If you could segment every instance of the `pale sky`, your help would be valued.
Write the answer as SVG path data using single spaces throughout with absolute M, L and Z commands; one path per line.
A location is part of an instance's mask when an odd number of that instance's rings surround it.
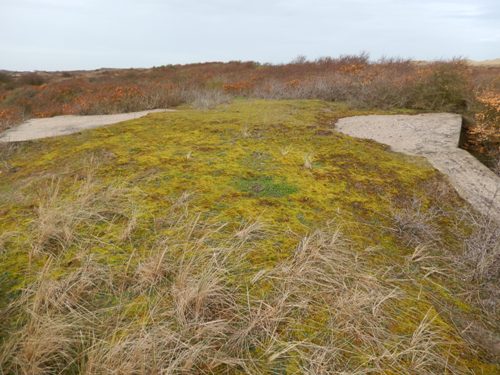
M 90 69 L 104 67 L 148 67 L 169 64 L 211 61 L 248 60 L 276 63 L 288 62 L 298 55 L 304 55 L 311 59 L 324 56 L 336 56 L 367 51 L 374 60 L 383 56 L 428 59 L 463 57 L 478 60 L 500 58 L 500 0 L 259 0 L 0 0 L 0 69 L 19 70 L 57 70 Z

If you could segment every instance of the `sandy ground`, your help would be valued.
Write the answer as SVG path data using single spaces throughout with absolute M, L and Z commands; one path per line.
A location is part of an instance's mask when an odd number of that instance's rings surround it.
M 379 115 L 350 117 L 342 119 L 337 122 L 336 129 L 341 132 L 358 138 L 371 139 L 390 146 L 392 150 L 412 155 L 424 156 L 437 169 L 448 177 L 451 183 L 460 195 L 481 213 L 490 215 L 500 223 L 500 178 L 466 151 L 458 148 L 462 120 L 460 115 L 441 113 L 439 114 L 425 114 L 410 116 L 406 115 L 386 116 Z
M 7 131 L 0 135 L 0 142 L 13 142 L 31 140 L 36 139 L 70 134 L 78 132 L 82 130 L 94 128 L 113 124 L 132 119 L 136 119 L 147 115 L 150 113 L 171 111 L 173 110 L 160 109 L 156 110 L 152 110 L 120 114 L 83 116 L 61 116 L 46 118 L 32 119 Z

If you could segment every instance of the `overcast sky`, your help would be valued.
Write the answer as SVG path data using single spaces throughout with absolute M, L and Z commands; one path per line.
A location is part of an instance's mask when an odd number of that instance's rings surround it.
M 54 70 L 87 69 L 103 67 L 147 67 L 167 64 L 208 61 L 249 60 L 278 63 L 289 61 L 299 54 L 311 58 L 368 52 L 373 59 L 385 56 L 430 59 L 448 58 L 457 56 L 480 60 L 500 57 L 500 0 L 206 0 L 202 1 L 186 0 L 0 0 L 0 69 L 21 70 Z

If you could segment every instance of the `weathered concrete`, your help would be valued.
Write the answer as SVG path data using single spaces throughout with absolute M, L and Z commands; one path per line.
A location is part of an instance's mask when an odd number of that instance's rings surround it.
M 466 151 L 458 148 L 462 121 L 461 116 L 454 114 L 441 113 L 433 114 L 383 116 L 377 115 L 352 117 L 339 120 L 336 126 L 337 131 L 359 138 L 370 139 L 390 146 L 392 150 L 412 155 L 424 156 L 438 170 L 448 176 L 449 180 L 461 197 L 467 201 L 480 212 L 491 216 L 500 223 L 500 178 Z
M 70 134 L 84 130 L 114 124 L 128 120 L 135 119 L 145 116 L 151 113 L 171 111 L 173 110 L 159 109 L 157 110 L 152 110 L 137 112 L 119 114 L 103 115 L 81 116 L 59 116 L 48 118 L 31 119 L 3 133 L 0 137 L 0 142 L 13 142 L 30 140 Z

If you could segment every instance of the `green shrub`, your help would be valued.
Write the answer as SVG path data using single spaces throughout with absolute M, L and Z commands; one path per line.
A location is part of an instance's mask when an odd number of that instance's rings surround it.
M 0 83 L 10 83 L 12 81 L 12 77 L 8 73 L 2 72 L 0 72 Z
M 468 70 L 466 65 L 459 61 L 451 63 L 437 63 L 431 70 L 429 74 L 423 75 L 422 79 L 418 81 L 413 90 L 412 100 L 411 106 L 418 109 L 463 112 L 467 110 L 469 104 L 472 100 L 472 92 Z
M 46 79 L 39 74 L 37 73 L 29 73 L 25 75 L 24 75 L 19 78 L 19 82 L 26 85 L 37 86 L 39 86 L 45 83 L 46 83 Z

